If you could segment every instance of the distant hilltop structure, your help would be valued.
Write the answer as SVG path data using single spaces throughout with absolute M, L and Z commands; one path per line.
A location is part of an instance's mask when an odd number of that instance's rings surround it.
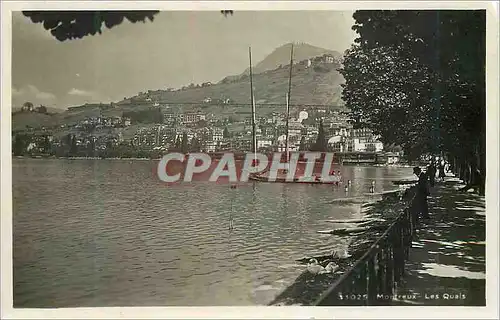
M 293 59 L 295 63 L 309 59 L 314 63 L 314 58 L 327 55 L 331 56 L 335 59 L 341 59 L 342 54 L 336 51 L 318 47 L 302 42 L 290 42 L 277 48 L 254 66 L 252 71 L 256 74 L 261 73 L 279 68 L 281 66 L 288 66 L 290 62 L 290 50 L 293 43 L 294 46 Z M 249 69 L 246 69 L 242 75 L 249 74 Z

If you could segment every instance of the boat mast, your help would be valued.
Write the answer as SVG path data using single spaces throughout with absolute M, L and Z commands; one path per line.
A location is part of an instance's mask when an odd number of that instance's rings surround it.
M 256 129 L 255 102 L 253 87 L 252 61 L 251 48 L 250 46 L 249 49 L 249 60 L 250 66 L 249 70 L 250 76 L 250 90 L 251 96 L 252 118 L 252 150 L 254 153 L 254 157 L 258 149 L 257 148 Z
M 290 106 L 291 88 L 292 69 L 293 63 L 293 44 L 292 42 L 291 47 L 290 64 L 289 77 L 288 92 L 286 96 L 286 129 L 285 150 L 286 155 L 285 159 L 287 163 L 288 162 L 289 152 L 289 111 Z

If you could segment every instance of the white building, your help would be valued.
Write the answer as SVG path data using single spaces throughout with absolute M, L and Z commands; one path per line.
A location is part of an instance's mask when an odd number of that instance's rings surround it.
M 328 145 L 331 147 L 334 152 L 345 152 L 346 146 L 346 141 L 345 136 L 337 135 L 332 137 L 328 140 Z
M 383 144 L 379 141 L 368 140 L 364 139 L 355 138 L 353 139 L 349 139 L 347 143 L 347 151 L 352 152 L 381 152 L 383 149 Z
M 201 120 L 205 120 L 206 118 L 206 117 L 203 113 L 197 112 L 192 112 L 188 113 L 184 113 L 182 116 L 182 121 L 184 124 L 195 123 Z
M 335 136 L 342 136 L 346 137 L 350 135 L 348 130 L 345 128 L 341 128 L 334 131 L 334 133 Z
M 257 142 L 257 147 L 258 149 L 262 148 L 266 148 L 272 146 L 273 143 L 271 139 L 258 139 Z
M 333 63 L 335 62 L 335 58 L 332 56 L 327 56 L 329 55 L 325 56 L 324 61 L 326 63 Z
M 208 141 L 206 144 L 205 148 L 205 152 L 215 152 L 219 144 L 215 141 Z
M 300 122 L 294 121 L 289 121 L 288 132 L 289 132 L 289 136 L 300 136 L 303 126 Z
M 222 141 L 224 137 L 223 138 L 223 134 L 224 130 L 220 128 L 211 128 L 209 133 L 208 135 L 208 139 L 209 141 L 218 142 Z

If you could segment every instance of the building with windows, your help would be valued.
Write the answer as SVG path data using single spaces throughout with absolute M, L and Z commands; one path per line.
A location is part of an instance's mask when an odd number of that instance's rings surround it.
M 181 119 L 182 123 L 185 124 L 197 123 L 198 122 L 201 120 L 206 120 L 206 115 L 200 112 L 188 112 L 190 113 L 186 113 L 182 114 Z

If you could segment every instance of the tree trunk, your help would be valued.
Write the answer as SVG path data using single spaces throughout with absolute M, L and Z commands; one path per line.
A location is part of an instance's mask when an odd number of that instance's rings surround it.
M 479 177 L 477 173 L 477 164 L 474 162 L 472 162 L 469 167 L 470 167 L 470 174 L 469 183 L 473 186 L 479 187 L 479 183 L 478 178 Z
M 479 152 L 479 167 L 480 179 L 479 194 L 481 195 L 485 195 L 485 189 L 486 167 L 486 143 L 485 134 L 483 134 L 480 140 L 478 154 Z
M 472 165 L 470 161 L 470 159 L 467 164 L 467 177 L 466 175 L 467 179 L 467 184 L 471 184 L 472 182 Z
M 460 167 L 459 179 L 463 181 L 465 184 L 466 180 L 466 164 L 464 160 L 461 160 Z

